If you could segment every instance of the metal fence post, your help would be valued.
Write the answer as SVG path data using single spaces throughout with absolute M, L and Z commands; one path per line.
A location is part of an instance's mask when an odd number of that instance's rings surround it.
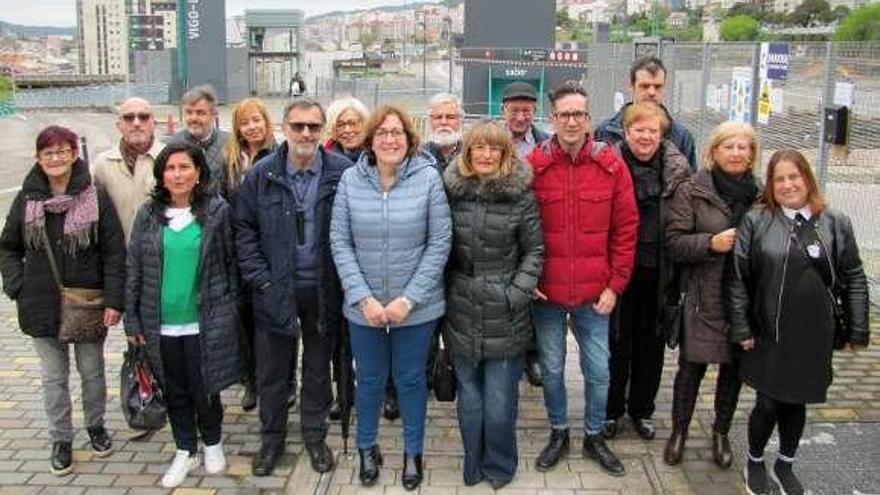
M 377 80 L 374 84 L 373 105 L 374 110 L 378 106 L 379 96 L 379 83 Z
M 818 113 L 821 123 L 818 137 L 819 141 L 819 146 L 815 166 L 818 172 L 819 187 L 824 191 L 827 185 L 829 148 L 824 138 L 825 128 L 824 107 L 834 98 L 834 88 L 836 68 L 836 60 L 834 54 L 834 44 L 831 42 L 826 42 L 825 67 L 825 92 L 818 109 Z
M 752 58 L 752 78 L 751 89 L 752 95 L 750 105 L 750 124 L 757 130 L 757 115 L 760 84 L 760 71 L 761 45 L 758 41 L 755 45 Z
M 710 55 L 709 43 L 703 43 L 702 52 L 702 64 L 700 94 L 700 113 L 698 131 L 697 147 L 701 147 L 705 136 L 704 127 L 704 123 L 706 119 L 706 94 L 711 74 L 710 65 Z M 697 167 L 701 164 L 690 164 Z

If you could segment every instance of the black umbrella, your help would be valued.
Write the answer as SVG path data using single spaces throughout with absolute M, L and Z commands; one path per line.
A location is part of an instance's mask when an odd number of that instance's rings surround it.
M 344 454 L 349 454 L 347 449 L 350 425 L 350 418 L 353 400 L 354 378 L 354 371 L 352 365 L 352 356 L 350 340 L 348 329 L 346 324 L 342 322 L 339 334 L 338 350 L 339 356 L 339 373 L 337 386 L 338 386 L 337 392 L 339 404 L 341 430 L 343 441 Z

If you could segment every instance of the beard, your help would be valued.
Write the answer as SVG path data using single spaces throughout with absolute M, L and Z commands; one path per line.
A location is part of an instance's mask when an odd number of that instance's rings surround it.
M 429 141 L 439 146 L 452 146 L 460 141 L 462 136 L 460 131 L 454 131 L 447 129 L 440 129 L 431 133 Z

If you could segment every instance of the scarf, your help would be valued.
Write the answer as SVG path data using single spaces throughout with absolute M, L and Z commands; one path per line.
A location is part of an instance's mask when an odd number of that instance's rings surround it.
M 135 147 L 131 146 L 122 139 L 120 141 L 119 150 L 124 162 L 133 174 L 138 157 L 147 153 L 153 145 L 153 137 L 151 141 L 143 147 Z
M 54 214 L 65 214 L 63 229 L 63 243 L 64 251 L 71 255 L 88 247 L 92 239 L 97 237 L 98 223 L 98 207 L 97 190 L 91 182 L 87 187 L 75 196 L 66 194 L 54 196 L 47 199 L 30 199 L 26 201 L 25 210 L 25 244 L 27 248 L 35 250 L 42 248 L 47 239 L 45 216 L 47 212 Z
M 732 176 L 726 173 L 718 167 L 712 168 L 712 175 L 713 183 L 720 196 L 730 209 L 732 214 L 731 219 L 731 227 L 737 227 L 756 199 L 758 192 L 758 188 L 753 174 L 749 172 L 744 173 L 739 176 Z

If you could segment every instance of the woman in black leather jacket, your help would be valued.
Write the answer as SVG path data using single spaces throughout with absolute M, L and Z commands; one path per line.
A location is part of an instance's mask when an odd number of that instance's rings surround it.
M 730 338 L 744 349 L 741 371 L 744 381 L 757 391 L 756 403 L 748 421 L 748 461 L 745 471 L 748 492 L 754 494 L 769 493 L 770 487 L 763 459 L 764 450 L 775 426 L 779 426 L 780 446 L 779 455 L 769 475 L 785 494 L 803 493 L 803 488 L 791 469 L 805 423 L 805 404 L 825 402 L 832 375 L 831 363 L 836 327 L 832 291 L 844 293 L 841 309 L 848 317 L 849 325 L 844 339 L 848 348 L 866 346 L 868 342 L 868 297 L 867 282 L 849 218 L 842 213 L 827 207 L 808 163 L 799 151 L 777 151 L 770 160 L 761 204 L 749 211 L 738 230 L 735 251 L 735 274 L 729 297 L 731 325 Z

